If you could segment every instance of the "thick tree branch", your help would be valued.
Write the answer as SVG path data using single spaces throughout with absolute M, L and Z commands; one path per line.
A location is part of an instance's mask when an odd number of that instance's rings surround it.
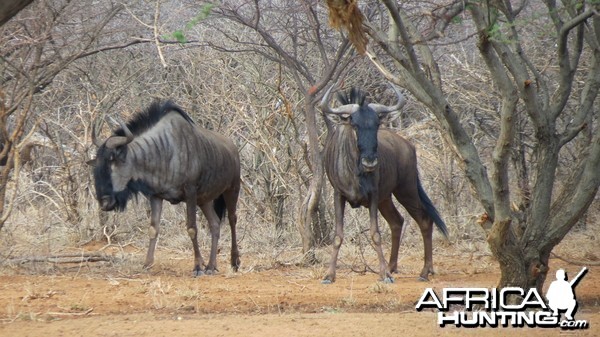
M 558 62 L 560 71 L 559 88 L 556 95 L 550 113 L 554 121 L 564 109 L 572 90 L 572 84 L 583 48 L 583 34 L 584 30 L 583 23 L 594 14 L 592 10 L 588 10 L 561 26 L 558 32 L 557 48 Z M 575 48 L 569 48 L 569 34 L 574 28 L 579 28 L 574 41 Z
M 514 141 L 516 117 L 515 113 L 518 100 L 517 90 L 505 70 L 501 61 L 487 40 L 483 37 L 478 46 L 481 54 L 491 74 L 492 79 L 497 85 L 501 93 L 502 100 L 500 112 L 500 132 L 493 151 L 492 160 L 493 164 L 491 183 L 494 196 L 495 224 L 510 223 L 511 218 L 509 182 L 508 171 L 508 165 L 512 147 Z
M 0 2 L 0 27 L 4 24 L 20 11 L 29 5 L 34 0 L 5 0 Z
M 548 229 L 544 236 L 544 240 L 546 249 L 550 249 L 560 242 L 568 232 L 583 215 L 597 194 L 600 184 L 600 147 L 600 133 L 596 132 L 592 139 L 591 146 L 587 155 L 583 153 L 579 164 L 572 175 L 565 184 L 569 188 L 565 188 L 562 193 L 553 204 L 549 214 L 550 222 Z
M 569 125 L 561 135 L 560 142 L 561 147 L 568 143 L 574 138 L 583 130 L 589 127 L 592 127 L 592 115 L 594 112 L 594 104 L 600 90 L 600 50 L 596 50 L 592 56 L 591 68 L 589 70 L 581 96 L 577 113 Z
M 387 8 L 394 23 L 397 26 L 398 32 L 401 38 L 401 42 L 405 48 L 408 56 L 410 68 L 409 70 L 413 73 L 418 73 L 421 71 L 418 57 L 415 49 L 406 26 L 405 26 L 398 7 L 396 1 L 386 0 L 381 0 Z

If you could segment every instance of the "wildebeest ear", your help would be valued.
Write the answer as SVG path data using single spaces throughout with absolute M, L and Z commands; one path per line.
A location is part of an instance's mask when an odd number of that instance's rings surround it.
M 87 161 L 86 160 L 86 164 L 90 166 L 95 167 L 97 163 L 97 158 L 92 158 L 94 159 L 91 159 Z
M 351 115 L 352 114 L 347 114 L 343 113 L 345 114 L 325 114 L 327 118 L 331 121 L 336 124 L 345 124 L 349 123 Z
M 394 112 L 384 113 L 380 113 L 378 114 L 380 121 L 380 123 L 384 124 L 386 123 L 390 123 L 394 121 L 400 117 L 401 113 L 400 111 L 392 111 Z
M 125 162 L 125 159 L 127 150 L 126 146 L 120 146 L 115 149 L 115 159 L 121 162 Z

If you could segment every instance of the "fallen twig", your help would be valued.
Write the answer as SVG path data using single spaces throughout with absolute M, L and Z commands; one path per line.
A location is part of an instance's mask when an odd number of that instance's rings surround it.
M 48 315 L 55 316 L 82 316 L 89 315 L 93 310 L 93 308 L 91 308 L 83 312 L 78 312 L 74 313 L 68 312 L 47 312 Z
M 27 257 L 15 258 L 8 260 L 8 262 L 18 264 L 41 262 L 56 263 L 72 263 L 91 262 L 108 261 L 112 261 L 112 257 L 105 254 L 93 253 L 81 253 L 77 254 L 67 254 L 44 256 L 35 256 Z
M 563 257 L 558 255 L 554 253 L 551 253 L 551 256 L 557 258 L 566 262 L 570 264 L 581 266 L 600 266 L 600 261 L 585 261 L 575 260 L 568 258 Z
M 288 283 L 293 284 L 302 288 L 300 289 L 301 293 L 306 287 L 306 285 L 302 285 L 296 282 L 292 281 L 289 281 L 288 279 Z

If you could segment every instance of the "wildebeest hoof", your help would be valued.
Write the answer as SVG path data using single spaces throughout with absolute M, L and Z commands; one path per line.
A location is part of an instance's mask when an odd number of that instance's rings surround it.
M 323 279 L 321 282 L 321 284 L 332 284 L 335 282 L 329 279 Z
M 209 269 L 207 268 L 204 273 L 207 275 L 214 275 L 218 272 L 217 271 L 216 269 Z
M 241 264 L 239 257 L 237 258 L 232 258 L 231 262 L 231 266 L 233 271 L 236 272 L 238 271 Z
M 394 278 L 390 276 L 389 276 L 385 278 L 381 281 L 385 284 L 393 284 L 394 282 Z
M 420 276 L 418 279 L 419 281 L 424 282 L 429 282 L 429 281 L 428 277 L 426 277 Z
M 195 269 L 193 272 L 193 277 L 197 277 L 202 276 L 206 273 L 200 269 Z

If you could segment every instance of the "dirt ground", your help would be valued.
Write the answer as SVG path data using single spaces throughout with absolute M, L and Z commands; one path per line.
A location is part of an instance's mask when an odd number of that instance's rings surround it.
M 216 275 L 191 278 L 191 256 L 182 256 L 159 250 L 156 256 L 157 264 L 148 272 L 143 272 L 137 264 L 142 262 L 143 251 L 127 266 L 115 266 L 114 262 L 96 262 L 56 265 L 51 272 L 21 266 L 3 267 L 0 276 L 0 336 L 7 336 L 316 336 L 322 335 L 337 336 L 500 336 L 523 332 L 530 336 L 600 336 L 600 267 L 592 267 L 577 287 L 578 310 L 576 318 L 588 320 L 590 326 L 587 330 L 573 331 L 523 328 L 473 329 L 437 326 L 435 311 L 417 312 L 414 307 L 425 288 L 464 287 L 472 286 L 493 288 L 500 277 L 490 256 L 436 257 L 437 272 L 428 283 L 416 280 L 421 266 L 420 258 L 404 259 L 395 283 L 390 285 L 378 283 L 376 274 L 355 272 L 348 266 L 339 266 L 337 282 L 332 285 L 321 285 L 320 280 L 325 270 L 323 265 L 313 268 L 282 264 L 265 265 L 245 255 L 240 272 L 221 271 Z M 573 277 L 581 268 L 553 258 L 551 276 L 556 268 L 563 268 Z M 227 255 L 219 254 L 220 267 L 225 270 Z

